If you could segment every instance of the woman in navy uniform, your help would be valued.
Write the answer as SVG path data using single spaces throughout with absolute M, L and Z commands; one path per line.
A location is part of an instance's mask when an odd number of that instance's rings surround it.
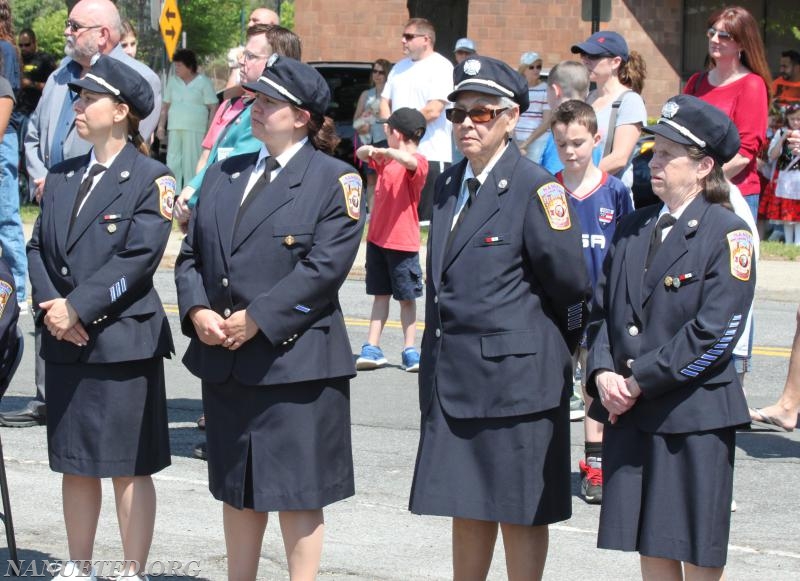
M 739 149 L 739 134 L 726 114 L 693 96 L 681 95 L 667 100 L 658 123 L 644 130 L 655 135 L 655 155 L 650 163 L 653 191 L 663 202 L 628 215 L 619 225 L 604 268 L 589 329 L 588 390 L 596 398 L 589 415 L 606 423 L 604 443 L 604 493 L 597 546 L 640 553 L 643 579 L 676 580 L 722 579 L 729 536 L 736 426 L 749 423 L 748 408 L 731 359 L 732 349 L 742 332 L 755 287 L 752 236 L 744 222 L 731 211 L 722 167 Z
M 48 393 L 48 448 L 51 469 L 63 473 L 63 505 L 71 563 L 60 572 L 63 577 L 94 572 L 80 571 L 74 561 L 91 559 L 101 500 L 101 478 L 112 477 L 125 559 L 145 567 L 153 533 L 156 500 L 151 475 L 170 464 L 163 361 L 174 349 L 164 310 L 152 279 L 168 241 L 175 182 L 167 167 L 145 155 L 147 150 L 138 131 L 138 122 L 154 109 L 153 92 L 146 80 L 131 68 L 110 57 L 100 56 L 87 74 L 69 86 L 81 96 L 75 103 L 77 134 L 94 145 L 90 153 L 53 166 L 47 177 L 39 217 L 27 249 L 34 300 L 39 304 L 48 334 L 43 332 L 41 354 L 45 361 Z M 136 574 L 133 564 L 125 573 Z
M 420 374 L 421 435 L 410 501 L 412 513 L 452 516 L 454 579 L 485 579 L 499 528 L 503 532 L 508 579 L 534 579 L 542 577 L 548 546 L 548 525 L 571 516 L 568 398 L 571 392 L 571 355 L 582 333 L 589 287 L 579 226 L 562 187 L 543 168 L 523 157 L 511 139 L 520 111 L 528 110 L 528 83 L 506 64 L 488 57 L 472 56 L 454 70 L 454 108 L 447 110 L 458 146 L 465 158 L 437 180 L 428 254 L 425 328 Z
M 331 119 L 323 117 L 331 97 L 325 80 L 314 69 L 291 58 L 273 55 L 258 81 L 244 86 L 256 94 L 251 120 L 253 134 L 264 144 L 259 152 L 231 157 L 210 167 L 201 189 L 214 195 L 200 198 L 175 267 L 182 331 L 192 339 L 183 361 L 191 372 L 201 378 L 206 419 L 209 487 L 214 497 L 222 501 L 229 580 L 255 580 L 268 512 L 278 511 L 292 580 L 315 579 L 319 567 L 323 536 L 323 506 L 355 494 L 350 432 L 349 379 L 355 375 L 352 352 L 337 295 L 355 258 L 362 232 L 361 179 L 352 167 L 329 156 L 337 140 Z

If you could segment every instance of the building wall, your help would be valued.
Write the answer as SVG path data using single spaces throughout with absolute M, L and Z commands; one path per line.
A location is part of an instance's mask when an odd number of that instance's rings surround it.
M 475 40 L 481 53 L 500 58 L 515 66 L 521 53 L 533 50 L 542 55 L 546 68 L 562 60 L 574 58 L 569 47 L 590 35 L 591 24 L 581 20 L 581 0 L 469 0 L 468 36 Z M 303 40 L 304 60 L 347 60 L 368 61 L 380 58 L 396 61 L 402 58 L 400 35 L 408 14 L 405 0 L 295 0 L 295 30 Z M 663 0 L 656 9 L 649 0 L 612 0 L 612 23 L 601 23 L 601 29 L 613 29 L 624 35 L 632 50 L 638 50 L 647 62 L 648 73 L 644 94 L 650 116 L 657 116 L 663 101 L 680 91 L 682 19 L 683 2 L 679 0 Z M 452 47 L 437 46 L 438 51 L 450 58 Z

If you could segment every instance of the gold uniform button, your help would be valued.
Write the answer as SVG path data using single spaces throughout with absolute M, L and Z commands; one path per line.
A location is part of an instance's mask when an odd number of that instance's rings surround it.
M 284 244 L 287 246 L 291 246 L 295 244 L 295 239 L 293 235 L 287 235 L 284 239 Z

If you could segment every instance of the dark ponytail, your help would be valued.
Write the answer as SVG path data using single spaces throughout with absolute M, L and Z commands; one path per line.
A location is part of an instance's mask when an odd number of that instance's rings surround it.
M 308 137 L 315 148 L 332 156 L 341 139 L 336 132 L 334 121 L 329 117 L 321 117 L 312 113 L 307 125 L 308 131 Z

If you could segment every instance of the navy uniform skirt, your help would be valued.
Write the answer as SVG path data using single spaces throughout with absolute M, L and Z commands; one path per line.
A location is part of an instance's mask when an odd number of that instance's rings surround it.
M 153 474 L 170 465 L 170 451 L 164 377 L 163 357 L 122 363 L 98 364 L 59 364 L 46 362 L 47 427 L 49 460 L 51 469 L 65 474 L 95 477 L 141 476 Z
M 427 415 L 422 418 L 421 434 L 409 506 L 412 513 L 463 518 L 524 525 L 544 525 L 569 519 L 571 514 L 570 448 L 568 406 L 566 402 L 558 408 L 534 414 L 504 418 L 476 419 L 457 419 L 446 416 L 436 396 Z
M 206 425 L 209 489 L 214 497 L 238 509 L 249 508 L 260 512 L 318 509 L 354 494 L 354 479 L 351 442 L 349 379 L 332 379 L 275 386 L 247 386 L 232 379 L 222 384 L 203 382 L 203 403 Z
M 677 560 L 705 567 L 723 567 L 726 563 L 730 524 L 730 511 L 732 498 L 735 428 L 726 428 L 704 432 L 683 434 L 658 434 L 643 432 L 632 426 L 607 426 L 604 433 L 603 452 L 603 494 L 597 547 L 627 551 L 637 551 L 643 556 Z

